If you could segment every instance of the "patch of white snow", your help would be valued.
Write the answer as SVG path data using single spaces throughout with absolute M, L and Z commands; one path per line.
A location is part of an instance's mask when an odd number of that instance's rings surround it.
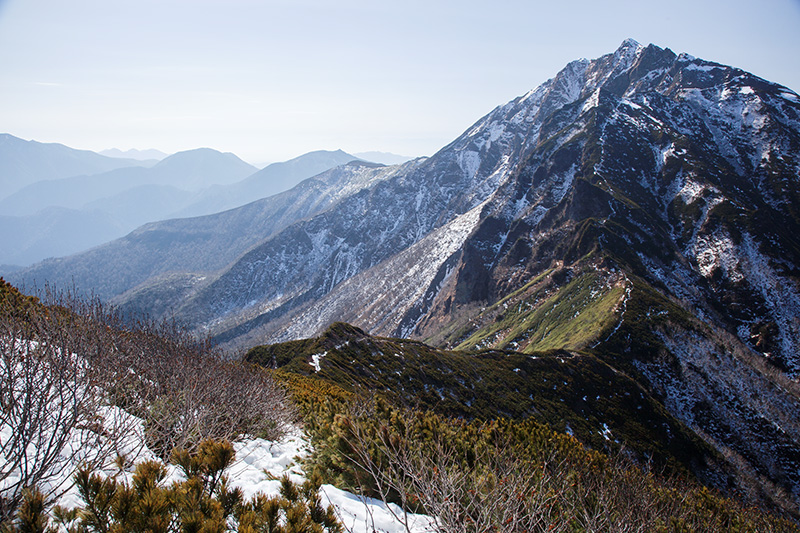
M 316 374 L 321 370 L 320 363 L 321 359 L 327 355 L 327 351 L 320 354 L 312 354 L 311 357 L 312 360 L 309 364 L 314 367 Z

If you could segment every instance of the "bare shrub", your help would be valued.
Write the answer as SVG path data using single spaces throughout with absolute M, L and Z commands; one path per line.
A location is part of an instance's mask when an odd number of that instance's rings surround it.
M 553 473 L 565 470 L 555 453 L 539 462 L 520 460 L 519 450 L 509 442 L 465 448 L 454 440 L 453 435 L 433 434 L 429 441 L 421 444 L 419 440 L 420 427 L 412 417 L 396 425 L 380 424 L 376 427 L 369 422 L 373 418 L 355 417 L 346 422 L 347 458 L 368 476 L 368 481 L 359 488 L 373 492 L 385 502 L 397 501 L 403 509 L 424 512 L 432 517 L 434 530 L 442 533 L 500 531 L 560 531 L 557 518 L 564 511 L 559 504 L 560 494 L 552 480 Z M 408 513 L 394 515 L 410 532 Z
M 174 322 L 158 322 L 146 319 L 127 323 L 97 300 L 75 300 L 69 304 L 95 328 L 86 327 L 94 335 L 86 344 L 85 348 L 107 393 L 114 403 L 144 421 L 144 434 L 147 446 L 166 462 L 175 448 L 193 451 L 204 440 L 234 440 L 243 435 L 276 439 L 282 436 L 297 415 L 285 389 L 276 383 L 269 371 L 257 366 L 233 360 L 206 340 L 199 339 Z
M 165 461 L 175 448 L 194 450 L 200 442 L 208 439 L 233 440 L 243 435 L 276 439 L 282 436 L 297 416 L 286 391 L 275 382 L 268 370 L 227 358 L 224 353 L 205 342 L 200 342 L 175 325 L 141 322 L 118 334 L 113 340 L 115 350 L 113 375 L 120 377 L 110 382 L 110 392 L 124 408 L 144 420 L 146 441 L 149 448 Z
M 440 533 L 457 533 L 563 531 L 642 533 L 654 531 L 796 531 L 796 525 L 721 497 L 697 484 L 675 478 L 660 478 L 623 456 L 608 458 L 582 448 L 577 441 L 510 421 L 467 424 L 442 420 L 423 412 L 398 410 L 370 411 L 362 403 L 337 419 L 338 449 L 356 470 L 349 476 L 358 491 L 401 505 L 404 510 L 427 513 L 433 518 L 432 529 Z M 409 514 L 395 512 L 395 517 L 410 531 Z M 530 439 L 530 429 L 541 433 Z
M 24 491 L 37 487 L 46 499 L 53 499 L 69 488 L 72 470 L 81 464 L 99 466 L 116 451 L 116 438 L 127 431 L 130 419 L 108 406 L 94 367 L 80 354 L 88 333 L 79 317 L 61 307 L 44 307 L 36 300 L 22 296 L 0 279 L 0 416 L 0 519 L 14 511 L 21 501 Z
M 196 339 L 174 324 L 145 321 L 125 325 L 120 317 L 97 300 L 76 298 L 73 293 L 45 289 L 43 298 L 47 305 L 23 295 L 0 279 L 0 459 L 0 520 L 14 512 L 27 488 L 39 487 L 48 502 L 70 488 L 73 471 L 81 465 L 94 468 L 122 453 L 132 454 L 131 445 L 143 441 L 166 462 L 176 447 L 193 451 L 204 439 L 232 440 L 242 435 L 277 438 L 283 435 L 296 415 L 287 395 L 266 370 L 228 360 L 222 352 Z M 130 436 L 143 423 L 143 439 Z

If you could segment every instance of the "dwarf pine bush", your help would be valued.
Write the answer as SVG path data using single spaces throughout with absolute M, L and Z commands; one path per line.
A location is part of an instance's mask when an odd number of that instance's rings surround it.
M 323 508 L 320 502 L 318 476 L 312 476 L 300 486 L 285 476 L 281 479 L 280 495 L 271 497 L 259 494 L 245 501 L 241 489 L 231 489 L 225 471 L 235 460 L 233 446 L 228 441 L 203 441 L 194 452 L 179 449 L 173 453 L 173 462 L 185 476 L 186 480 L 166 485 L 167 468 L 160 461 L 147 461 L 137 464 L 130 483 L 122 479 L 121 472 L 108 477 L 83 467 L 74 478 L 84 505 L 71 510 L 56 507 L 53 514 L 55 524 L 70 533 L 150 532 L 155 533 L 219 532 L 266 533 L 343 533 L 332 507 Z M 3 525 L 2 533 L 55 532 L 56 528 L 50 524 L 41 493 L 28 492 L 13 521 Z
M 320 393 L 314 401 L 313 384 L 304 383 L 306 427 L 311 433 L 314 450 L 311 460 L 326 480 L 349 490 L 399 504 L 406 510 L 428 514 L 433 518 L 432 529 L 438 533 L 567 531 L 572 532 L 626 531 L 647 532 L 767 532 L 798 531 L 798 524 L 724 497 L 690 479 L 657 475 L 623 455 L 612 457 L 587 449 L 573 437 L 558 433 L 533 420 L 467 421 L 450 419 L 427 411 L 398 408 L 378 397 L 370 399 L 340 394 L 337 402 Z

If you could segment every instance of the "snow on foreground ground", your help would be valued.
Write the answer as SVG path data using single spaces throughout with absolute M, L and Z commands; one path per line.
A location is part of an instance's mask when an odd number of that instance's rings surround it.
M 73 384 L 71 374 L 61 380 L 56 373 L 47 372 L 48 366 L 24 365 L 17 358 L 4 356 L 33 353 L 37 345 L 32 342 L 17 342 L 4 347 L 0 370 L 0 382 L 3 396 L 3 409 L 0 413 L 0 496 L 13 497 L 26 485 L 33 482 L 54 503 L 70 509 L 84 504 L 72 482 L 75 473 L 83 464 L 103 464 L 94 471 L 130 483 L 137 463 L 159 459 L 145 444 L 143 421 L 117 406 L 96 405 L 93 390 L 80 381 Z M 247 500 L 258 492 L 270 497 L 280 495 L 280 477 L 287 473 L 294 482 L 303 482 L 302 460 L 310 454 L 311 446 L 301 429 L 295 427 L 280 441 L 273 442 L 262 439 L 249 439 L 233 443 L 237 459 L 226 472 L 232 486 L 241 488 Z M 324 484 L 320 490 L 323 507 L 332 504 L 340 521 L 349 533 L 368 533 L 423 532 L 432 530 L 430 517 L 406 514 L 398 506 L 358 496 Z M 166 465 L 168 476 L 163 482 L 165 486 L 182 479 L 182 472 L 175 465 Z M 79 374 L 83 364 L 69 366 L 78 358 L 73 354 L 63 362 Z M 117 456 L 125 459 L 122 473 L 115 464 Z M 75 417 L 76 411 L 86 414 Z
M 265 471 L 272 476 L 278 477 L 288 472 L 293 481 L 300 482 L 304 479 L 297 460 L 307 456 L 311 448 L 299 430 L 279 442 L 272 442 L 261 439 L 255 439 L 234 443 L 237 461 L 228 471 L 233 485 L 241 487 L 246 499 L 259 492 L 269 495 L 278 495 L 280 486 L 280 481 L 269 479 Z M 405 514 L 399 506 L 392 504 L 388 505 L 379 500 L 361 497 L 327 484 L 321 487 L 323 507 L 331 503 L 335 508 L 339 519 L 348 531 L 371 533 L 391 533 L 408 531 L 402 521 L 407 520 L 411 533 L 432 531 L 429 516 Z
M 262 439 L 250 439 L 233 443 L 236 454 L 236 461 L 227 471 L 232 486 L 241 488 L 246 499 L 258 493 L 262 493 L 268 496 L 278 496 L 280 491 L 280 477 L 287 473 L 294 482 L 302 482 L 304 479 L 300 461 L 309 455 L 311 447 L 301 430 L 295 429 L 280 441 L 269 441 Z M 398 533 L 403 532 L 420 533 L 432 531 L 430 518 L 423 515 L 404 514 L 399 506 L 385 503 L 379 500 L 358 496 L 330 485 L 323 485 L 320 490 L 323 506 L 333 505 L 340 521 L 350 533 Z M 142 444 L 143 439 L 137 437 L 142 432 L 133 430 L 119 448 L 129 458 L 136 458 L 121 476 L 131 480 L 134 464 L 147 460 L 158 460 L 156 456 Z M 72 486 L 56 503 L 71 509 L 82 504 L 76 487 Z M 164 481 L 166 485 L 182 479 L 182 475 L 174 465 L 167 465 L 168 475 Z M 108 476 L 117 472 L 114 466 L 103 470 Z M 67 479 L 51 479 L 50 483 L 57 485 Z M 409 524 L 406 530 L 404 520 Z

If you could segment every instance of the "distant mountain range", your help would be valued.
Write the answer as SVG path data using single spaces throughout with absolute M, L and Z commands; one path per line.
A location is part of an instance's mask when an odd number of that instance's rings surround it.
M 69 255 L 120 237 L 145 223 L 172 218 L 204 215 L 224 211 L 291 188 L 302 180 L 334 167 L 358 159 L 341 151 L 330 152 L 322 151 L 312 152 L 283 163 L 272 164 L 260 171 L 231 154 L 205 148 L 176 153 L 165 158 L 151 167 L 131 166 L 98 173 L 36 181 L 0 200 L 0 263 L 26 265 L 50 257 Z M 67 153 L 70 149 L 63 146 L 58 154 Z M 40 159 L 48 158 L 46 152 L 35 156 Z M 76 151 L 75 157 L 84 157 L 84 153 Z
M 207 279 L 206 273 L 222 269 L 252 247 L 296 222 L 325 211 L 342 199 L 392 174 L 392 168 L 365 162 L 354 161 L 304 181 L 289 191 L 253 202 L 239 208 L 203 217 L 176 219 L 146 224 L 122 238 L 74 256 L 47 260 L 10 277 L 14 279 L 37 280 L 48 278 L 60 285 L 74 281 L 78 287 L 91 287 L 95 294 L 106 299 L 117 296 L 137 286 L 128 297 L 143 300 L 143 305 L 161 300 L 164 304 L 163 312 L 169 312 L 174 300 L 173 290 L 186 291 Z M 155 293 L 163 293 L 163 297 L 154 297 Z
M 551 80 L 488 114 L 434 156 L 391 167 L 349 163 L 276 196 L 218 215 L 146 226 L 128 237 L 73 257 L 47 261 L 11 275 L 12 282 L 72 284 L 114 300 L 124 312 L 176 318 L 228 348 L 241 348 L 320 335 L 332 322 L 346 321 L 375 336 L 416 338 L 436 347 L 470 351 L 488 349 L 534 358 L 547 355 L 552 365 L 567 356 L 631 380 L 625 391 L 644 390 L 655 399 L 670 425 L 676 423 L 714 453 L 694 472 L 715 487 L 742 493 L 797 514 L 800 508 L 800 303 L 800 98 L 795 92 L 738 69 L 627 40 L 611 55 L 571 62 Z M 604 421 L 612 434 L 631 432 L 622 416 Z M 533 372 L 536 364 L 521 363 L 517 371 Z
M 0 263 L 26 265 L 48 257 L 71 254 L 119 237 L 148 221 L 162 219 L 191 202 L 199 191 L 215 183 L 231 184 L 258 170 L 231 154 L 225 154 L 209 149 L 197 149 L 172 155 L 152 166 L 131 166 L 95 173 L 36 181 L 0 200 L 0 232 L 3 245 L 0 249 Z M 57 154 L 72 153 L 76 157 L 87 157 L 85 153 L 62 147 Z M 50 154 L 46 151 L 38 156 L 41 165 Z
M 119 168 L 141 166 L 142 162 L 132 159 L 111 158 L 89 151 L 73 149 L 60 144 L 27 141 L 5 133 L 0 135 L 0 194 L 4 197 L 11 194 L 28 185 L 41 180 L 50 180 L 85 174 L 95 174 Z
M 184 192 L 183 203 L 196 192 L 215 184 L 232 184 L 258 171 L 231 153 L 225 154 L 207 148 L 175 153 L 151 167 L 135 167 L 119 169 L 97 174 L 75 176 L 59 179 L 38 181 L 0 200 L 0 210 L 7 215 L 31 215 L 43 208 L 53 206 L 80 209 L 96 201 L 124 194 L 141 187 L 150 186 L 167 187 Z M 175 201 L 167 205 L 168 213 L 175 210 Z M 144 219 L 139 224 L 153 219 Z M 136 207 L 143 207 L 139 202 Z
M 239 182 L 225 186 L 212 186 L 197 196 L 190 205 L 176 211 L 174 215 L 182 217 L 207 215 L 238 207 L 258 199 L 274 195 L 290 189 L 304 180 L 333 168 L 359 159 L 338 149 L 337 151 L 314 151 L 284 162 L 273 163 Z

